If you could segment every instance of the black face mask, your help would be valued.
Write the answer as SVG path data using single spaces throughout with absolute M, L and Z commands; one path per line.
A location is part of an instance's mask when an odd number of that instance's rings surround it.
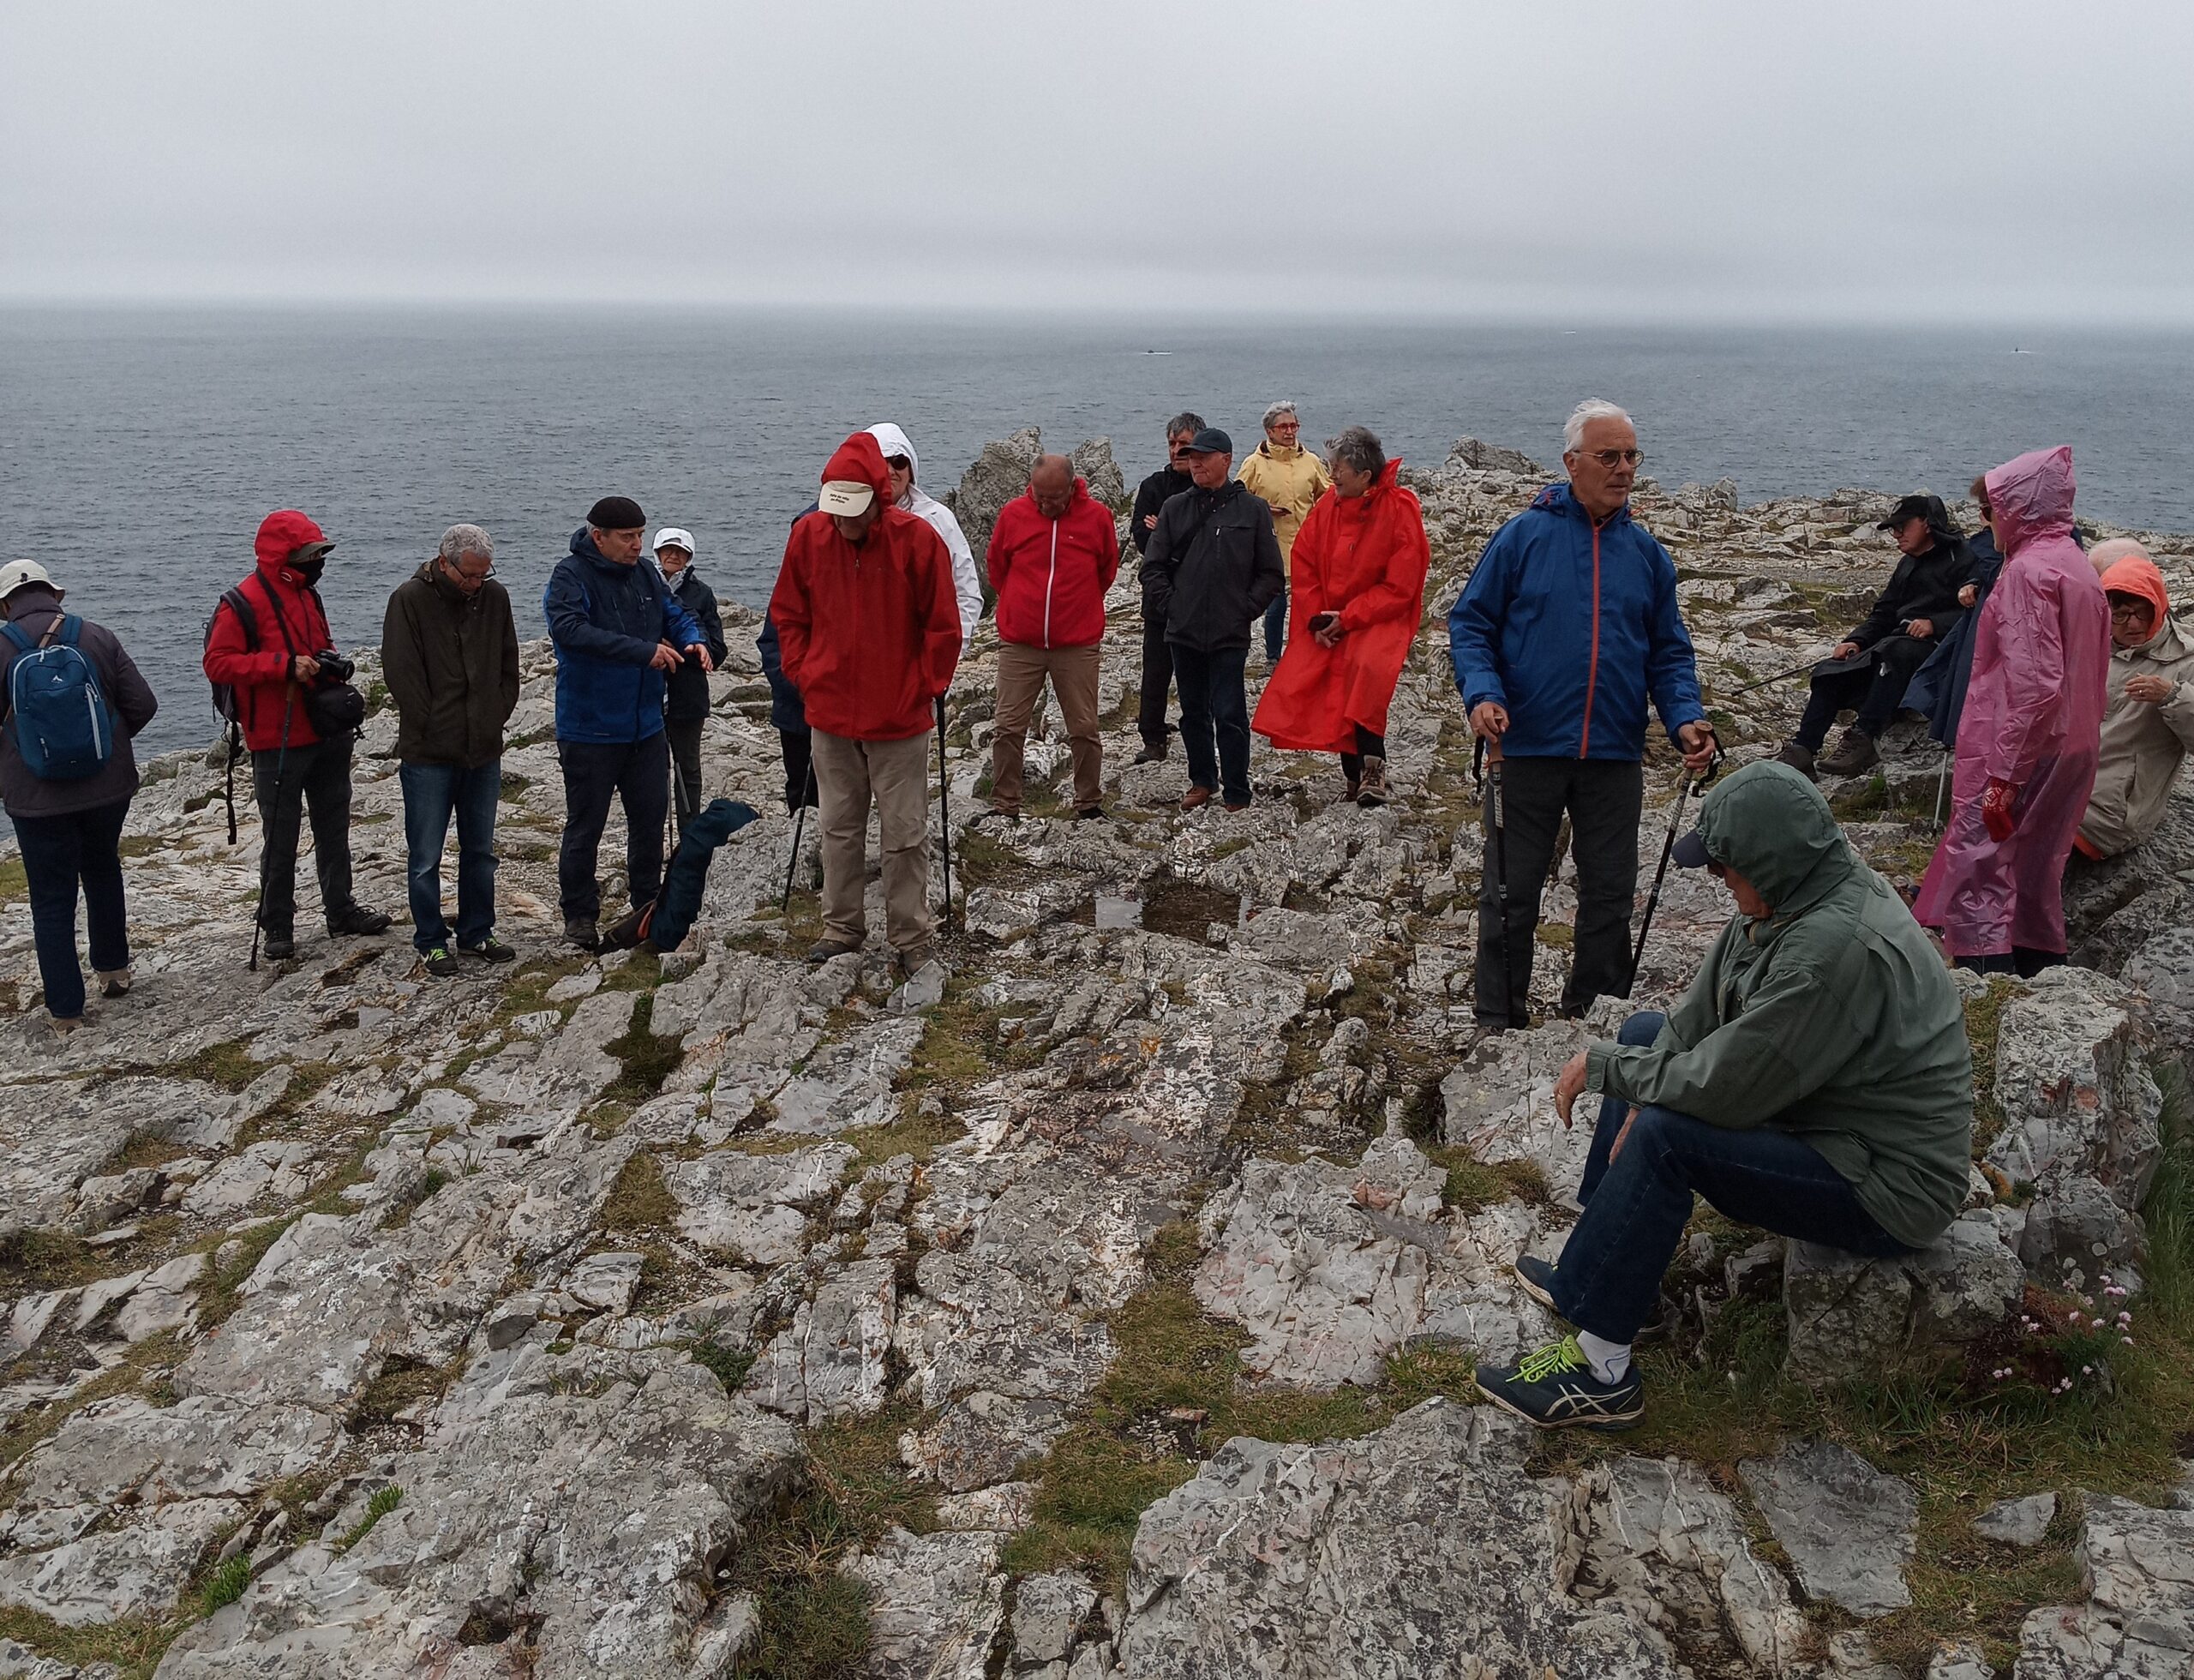
M 321 555 L 309 559 L 293 561 L 291 567 L 303 578 L 308 585 L 317 585 L 326 564 L 326 555 Z

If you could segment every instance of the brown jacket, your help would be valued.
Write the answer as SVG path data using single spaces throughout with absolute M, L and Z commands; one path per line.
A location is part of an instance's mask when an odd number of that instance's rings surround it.
M 78 780 L 47 781 L 33 776 L 21 759 L 12 716 L 0 725 L 0 801 L 11 818 L 37 818 L 71 814 L 131 800 L 140 783 L 130 741 L 153 720 L 158 703 L 145 680 L 111 630 L 86 620 L 77 642 L 118 720 L 110 760 L 93 775 Z M 6 618 L 34 639 L 41 639 L 66 610 L 51 590 L 33 584 L 17 589 L 6 601 Z M 18 651 L 9 641 L 0 637 L 0 697 L 4 697 L 7 681 Z
M 503 727 L 517 703 L 519 685 L 518 643 L 508 593 L 491 579 L 470 599 L 429 560 L 393 592 L 387 609 L 382 646 L 383 679 L 400 715 L 396 752 L 399 761 L 476 768 L 499 758 L 503 747 Z

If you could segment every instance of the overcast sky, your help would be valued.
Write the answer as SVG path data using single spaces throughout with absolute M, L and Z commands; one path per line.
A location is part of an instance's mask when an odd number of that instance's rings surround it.
M 1533 314 L 2194 323 L 2194 5 L 2186 1 L 1681 0 L 1216 3 L 661 0 L 5 0 L 0 6 L 0 297 L 506 300 L 1136 308 Z

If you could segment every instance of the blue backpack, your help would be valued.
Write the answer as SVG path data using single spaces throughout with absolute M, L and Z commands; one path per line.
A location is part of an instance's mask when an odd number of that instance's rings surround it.
M 8 674 L 7 698 L 21 756 L 32 776 L 51 781 L 80 780 L 94 775 L 110 762 L 114 747 L 114 716 L 91 663 L 77 645 L 83 620 L 63 615 L 38 644 L 14 623 L 0 625 L 0 632 L 18 651 Z

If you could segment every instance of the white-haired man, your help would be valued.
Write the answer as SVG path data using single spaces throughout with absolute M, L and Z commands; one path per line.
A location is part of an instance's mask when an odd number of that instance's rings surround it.
M 1284 400 L 1271 404 L 1262 417 L 1264 440 L 1244 462 L 1237 475 L 1247 489 L 1267 502 L 1271 510 L 1285 577 L 1292 577 L 1292 550 L 1304 519 L 1332 484 L 1330 474 L 1317 452 L 1299 447 L 1300 423 L 1294 403 Z M 1285 586 L 1263 614 L 1263 639 L 1268 663 L 1276 664 L 1284 646 L 1289 592 Z
M 1492 538 L 1448 617 L 1453 667 L 1473 732 L 1505 759 L 1503 869 L 1483 871 L 1476 987 L 1476 1016 L 1485 1031 L 1525 1025 L 1540 898 L 1564 811 L 1571 819 L 1578 877 L 1574 959 L 1561 1004 L 1564 1015 L 1580 1016 L 1598 995 L 1627 996 L 1648 700 L 1693 771 L 1710 767 L 1716 743 L 1701 703 L 1693 651 L 1677 610 L 1675 567 L 1661 544 L 1631 519 L 1627 506 L 1641 457 L 1631 418 L 1614 404 L 1592 399 L 1577 406 L 1565 427 L 1566 484 L 1550 485 Z

